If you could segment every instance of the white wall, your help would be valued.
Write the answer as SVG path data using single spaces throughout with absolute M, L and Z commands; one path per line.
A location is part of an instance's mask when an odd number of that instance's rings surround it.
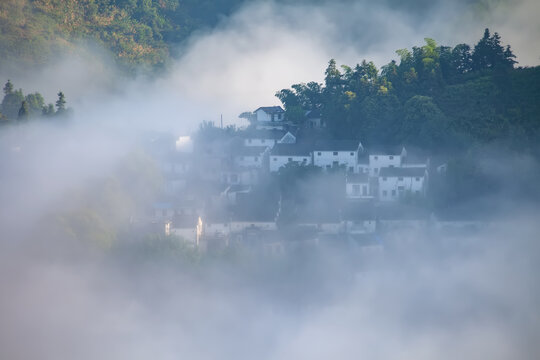
M 271 122 L 272 120 L 272 116 L 261 109 L 260 109 L 255 112 L 257 121 L 260 122 Z M 279 122 L 284 120 L 284 113 L 279 113 L 281 114 L 276 114 L 274 115 L 274 119 L 273 121 Z
M 296 162 L 300 164 L 311 165 L 311 156 L 293 156 L 271 155 L 269 161 L 269 168 L 270 172 L 277 172 L 283 166 L 290 162 Z M 291 161 L 288 160 L 291 159 Z
M 401 167 L 401 155 L 369 155 L 369 168 L 370 176 L 378 176 L 378 173 L 382 167 Z
M 256 156 L 235 156 L 234 160 L 236 165 L 244 167 L 262 168 L 263 158 L 263 154 Z
M 326 170 L 327 166 L 332 167 L 335 161 L 337 161 L 339 165 L 345 165 L 349 171 L 351 167 L 353 172 L 357 171 L 357 151 L 322 151 L 314 150 L 313 155 L 313 165 L 321 167 Z
M 347 183 L 346 186 L 346 194 L 347 198 L 356 199 L 367 198 L 371 198 L 370 192 L 369 183 Z M 357 193 L 354 185 L 359 186 L 358 191 Z
M 425 178 L 424 176 L 420 177 L 378 177 L 379 193 L 379 201 L 394 201 L 398 200 L 401 195 L 408 191 L 414 194 L 415 193 L 422 195 L 424 194 L 424 189 Z
M 272 147 L 276 144 L 277 140 L 273 139 L 263 139 L 253 138 L 251 139 L 247 138 L 249 139 L 244 139 L 244 146 L 263 146 Z

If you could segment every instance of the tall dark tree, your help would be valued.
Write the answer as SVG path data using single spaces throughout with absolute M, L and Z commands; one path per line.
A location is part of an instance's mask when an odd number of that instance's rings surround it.
M 56 102 L 57 113 L 60 113 L 58 114 L 65 112 L 66 108 L 66 103 L 65 96 L 61 90 L 58 94 L 58 99 Z
M 499 68 L 505 69 L 510 68 L 516 63 L 514 54 L 512 52 L 509 46 L 506 49 L 501 45 L 500 36 L 497 32 L 490 36 L 489 29 L 486 28 L 482 39 L 475 45 L 473 54 L 472 55 L 472 59 L 473 69 L 478 71 Z
M 13 85 L 9 79 L 8 80 L 5 85 L 3 89 L 5 95 L 11 94 L 12 93 L 14 88 Z

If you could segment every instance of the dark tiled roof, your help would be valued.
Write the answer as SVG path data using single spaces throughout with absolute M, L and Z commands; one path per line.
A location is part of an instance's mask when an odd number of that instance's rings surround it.
M 273 114 L 282 113 L 285 111 L 280 107 L 282 106 L 272 106 L 268 107 L 260 107 L 253 112 L 257 112 L 258 110 L 262 110 L 267 113 L 269 114 Z
M 425 168 L 408 168 L 388 167 L 384 167 L 386 168 L 381 168 L 379 173 L 379 177 L 421 177 L 425 175 Z
M 355 151 L 359 148 L 360 142 L 357 140 L 330 140 L 322 141 L 322 140 L 316 142 L 313 147 L 314 151 Z
M 277 143 L 271 151 L 271 155 L 280 156 L 310 156 L 311 148 L 308 146 L 300 144 L 283 144 Z

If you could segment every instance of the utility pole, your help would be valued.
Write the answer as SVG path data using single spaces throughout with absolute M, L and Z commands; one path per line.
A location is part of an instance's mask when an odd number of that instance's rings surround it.
M 220 119 L 221 126 L 221 129 L 223 129 L 223 116 L 221 113 L 220 117 L 221 121 Z

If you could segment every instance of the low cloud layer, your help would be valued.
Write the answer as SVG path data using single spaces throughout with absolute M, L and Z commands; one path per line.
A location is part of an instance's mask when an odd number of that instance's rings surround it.
M 5 358 L 145 359 L 151 356 L 166 359 L 186 358 L 195 359 L 326 359 L 333 356 L 342 359 L 371 358 L 460 359 L 533 359 L 540 349 L 536 339 L 540 326 L 540 319 L 536 311 L 540 293 L 535 276 L 538 271 L 538 244 L 534 241 L 539 227 L 527 218 L 512 222 L 504 222 L 491 229 L 456 236 L 419 232 L 400 232 L 389 238 L 383 253 L 371 255 L 371 265 L 367 266 L 359 249 L 331 247 L 278 259 L 251 259 L 257 262 L 207 263 L 204 267 L 175 265 L 158 258 L 150 262 L 126 262 L 114 256 L 105 259 L 49 261 L 47 257 L 26 255 L 2 261 L 0 283 L 4 290 L 1 296 L 0 354 Z

